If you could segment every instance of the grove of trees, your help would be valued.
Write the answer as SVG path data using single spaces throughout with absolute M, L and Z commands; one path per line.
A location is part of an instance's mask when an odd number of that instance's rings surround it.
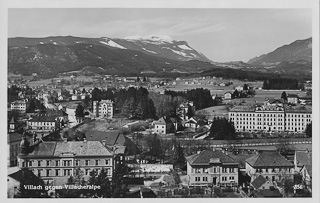
M 262 89 L 263 88 L 264 89 L 270 90 L 269 89 L 279 90 L 284 89 L 296 89 L 294 90 L 300 89 L 302 88 L 301 84 L 300 86 L 298 80 L 290 78 L 271 78 L 273 79 L 264 80 Z

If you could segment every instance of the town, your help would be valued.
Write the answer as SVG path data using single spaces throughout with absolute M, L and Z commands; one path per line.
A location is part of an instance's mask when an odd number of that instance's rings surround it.
M 73 72 L 53 78 L 41 78 L 35 73 L 30 76 L 8 74 L 8 128 L 7 132 L 8 160 L 8 197 L 51 197 L 55 198 L 72 197 L 105 198 L 109 197 L 144 198 L 204 197 L 209 198 L 237 197 L 241 198 L 278 197 L 312 197 L 312 81 L 300 81 L 284 78 L 265 80 L 241 80 L 212 76 L 163 78 L 143 74 L 132 77 L 113 75 L 83 75 Z

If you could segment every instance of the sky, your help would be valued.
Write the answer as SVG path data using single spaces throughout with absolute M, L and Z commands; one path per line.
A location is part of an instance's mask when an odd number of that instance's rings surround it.
M 70 35 L 80 37 L 100 37 L 123 38 L 127 36 L 139 35 L 143 36 L 154 35 L 167 35 L 176 40 L 186 41 L 193 48 L 202 53 L 213 61 L 217 62 L 240 61 L 246 62 L 250 59 L 270 52 L 283 45 L 292 43 L 296 40 L 306 39 L 312 36 L 312 14 L 311 9 L 286 9 L 282 8 L 274 9 L 240 9 L 204 8 L 85 8 L 10 8 L 8 11 L 8 37 L 34 37 L 65 36 Z

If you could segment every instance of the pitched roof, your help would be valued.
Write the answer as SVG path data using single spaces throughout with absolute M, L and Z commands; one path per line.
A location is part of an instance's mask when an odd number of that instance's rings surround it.
M 106 141 L 106 145 L 112 146 L 115 145 L 120 146 L 124 146 L 125 140 L 125 139 L 124 135 L 117 130 L 113 130 L 115 131 L 89 131 L 85 132 L 86 139 L 89 141 L 100 141 L 104 140 Z
M 258 189 L 260 190 L 255 190 L 253 191 L 253 195 L 256 197 L 282 197 L 282 195 L 278 189 L 270 190 L 272 189 Z
M 170 118 L 166 116 L 163 117 L 161 117 L 157 122 L 156 120 L 154 124 L 157 125 L 164 125 L 172 123 L 171 122 Z
M 12 120 L 8 123 L 12 124 L 17 123 L 17 122 L 14 116 L 10 119 Z
M 235 160 L 230 157 L 222 152 L 217 150 L 213 151 L 214 150 L 205 150 L 197 154 L 192 155 L 188 157 L 186 157 L 186 158 L 190 165 L 209 165 L 211 160 L 214 159 L 218 158 L 222 164 L 238 164 Z
M 253 167 L 293 167 L 293 164 L 284 157 L 281 154 L 276 151 L 259 151 L 259 153 L 245 160 L 249 164 Z
M 259 189 L 267 180 L 261 175 L 260 175 L 251 183 L 252 185 L 255 189 Z
M 41 179 L 36 176 L 32 171 L 24 169 L 22 171 L 21 169 L 13 173 L 7 175 L 10 177 L 20 182 L 25 181 L 26 179 L 25 177 L 27 176 L 28 178 L 27 179 L 31 182 L 36 185 L 37 184 L 41 184 Z
M 57 142 L 55 141 L 46 141 L 48 142 L 41 143 L 34 148 L 33 152 L 28 155 L 30 156 L 53 156 L 54 154 L 55 149 L 56 145 Z
M 76 155 L 74 156 L 99 156 L 103 155 L 104 156 L 108 155 L 112 156 L 112 152 L 105 147 L 100 141 L 85 141 L 87 142 L 79 141 L 71 141 L 69 142 L 57 142 L 56 147 L 54 152 L 54 156 L 58 156 L 63 153 L 72 153 Z
M 30 120 L 27 122 L 56 122 L 55 118 L 56 119 L 54 116 L 36 116 L 34 117 Z

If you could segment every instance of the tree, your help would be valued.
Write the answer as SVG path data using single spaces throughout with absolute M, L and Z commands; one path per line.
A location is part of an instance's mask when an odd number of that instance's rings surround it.
M 210 133 L 209 137 L 210 137 L 217 140 L 231 140 L 236 139 L 235 129 L 233 124 L 226 119 L 224 118 L 220 119 L 214 118 L 210 129 Z
M 243 90 L 248 90 L 248 85 L 246 84 L 243 85 Z
M 82 122 L 82 121 L 84 117 L 84 109 L 82 105 L 80 104 L 79 103 L 76 109 L 75 114 L 76 118 L 79 123 Z
M 181 143 L 175 143 L 174 154 L 174 156 L 173 165 L 177 166 L 181 169 L 185 169 L 186 167 L 186 160 L 184 154 L 183 149 L 180 144 Z
M 305 132 L 307 137 L 312 137 L 312 123 L 310 123 L 306 125 L 306 129 Z
M 137 76 L 136 82 L 140 82 L 140 78 L 138 77 Z
M 147 80 L 145 76 L 143 78 L 143 82 L 147 82 Z
M 285 91 L 283 91 L 281 95 L 281 97 L 286 103 L 287 99 L 287 95 Z
M 233 98 L 239 98 L 239 93 L 237 89 L 233 92 L 232 97 Z

